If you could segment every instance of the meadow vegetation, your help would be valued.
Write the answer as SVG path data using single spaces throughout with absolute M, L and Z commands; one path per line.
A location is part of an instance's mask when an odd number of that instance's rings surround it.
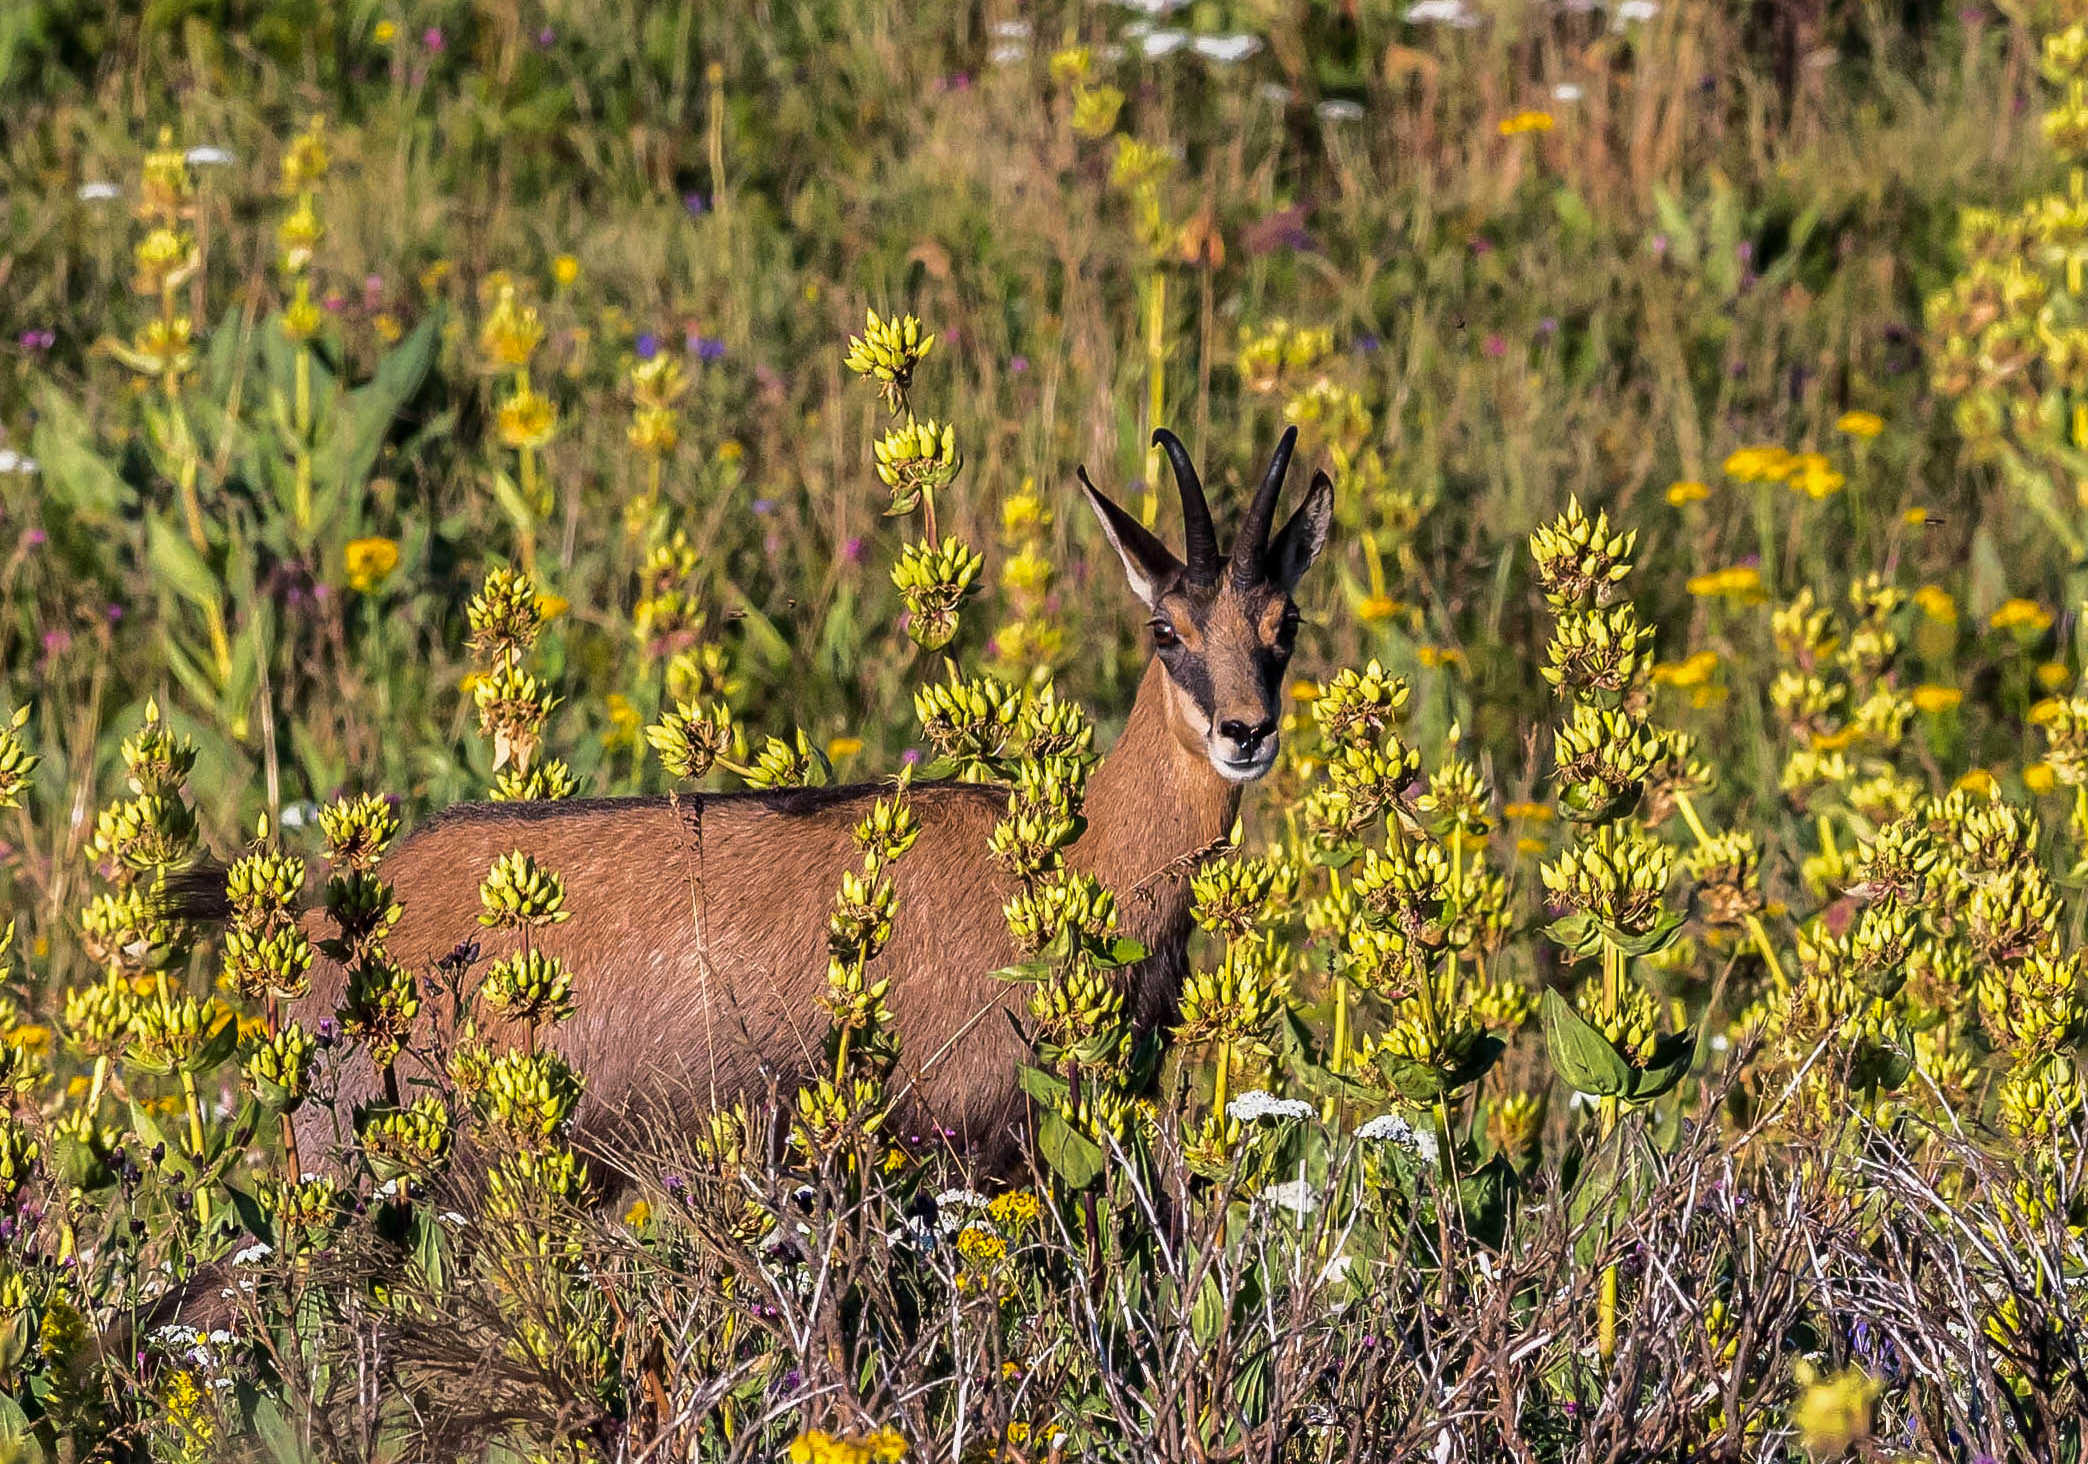
M 0 1027 L 0 1458 L 395 1459 L 2082 1460 L 2087 1406 L 2082 942 L 2088 872 L 2088 12 L 2077 2 L 1254 0 L 587 6 L 560 0 L 15 0 L 0 17 L 0 886 L 10 917 Z M 558 1050 L 584 976 L 539 951 L 407 971 L 384 951 L 398 908 L 381 857 L 407 827 L 451 802 L 878 782 L 834 889 L 821 1075 L 733 1110 L 578 1151 L 587 1080 Z M 1333 545 L 1307 581 L 1281 759 L 1198 873 L 1189 983 L 1162 1030 L 1132 1024 L 1114 892 L 1067 868 L 1087 783 L 1152 652 L 1140 609 L 1073 487 L 1076 465 L 1178 544 L 1155 426 L 1181 433 L 1229 524 L 1285 425 L 1337 485 Z M 918 856 L 910 790 L 931 776 L 1007 784 L 988 858 L 1010 874 L 1008 1003 L 1032 1050 L 1033 1172 L 1010 1184 L 894 1118 L 904 1038 L 887 1013 L 894 863 Z M 484 870 L 483 926 L 526 936 L 571 914 L 561 874 L 517 852 Z M 333 1075 L 412 1051 L 445 1079 L 348 1106 Z M 309 1026 L 286 1013 L 321 953 L 353 973 L 340 1010 Z M 289 1114 L 336 1108 L 335 1151 L 299 1153 Z M 206 883 L 230 918 L 185 918 Z

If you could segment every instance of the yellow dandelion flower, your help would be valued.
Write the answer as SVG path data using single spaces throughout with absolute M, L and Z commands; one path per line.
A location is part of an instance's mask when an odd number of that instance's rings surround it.
M 2022 780 L 2026 788 L 2033 793 L 2041 794 L 2050 792 L 2056 784 L 2056 774 L 2054 768 L 2049 763 L 2039 760 L 2026 765 L 2022 773 Z
M 1530 856 L 1542 855 L 1547 852 L 1547 845 L 1544 840 L 1532 837 L 1527 836 L 1519 838 L 1516 842 L 1516 849 L 1519 854 Z
M 2035 675 L 2041 687 L 2048 692 L 2057 692 L 2066 688 L 2072 682 L 2072 674 L 2069 667 L 2062 662 L 2042 662 L 2036 669 Z
M 425 268 L 418 277 L 423 291 L 432 293 L 446 280 L 452 268 L 451 262 L 446 259 L 438 259 Z
M 1389 596 L 1381 595 L 1372 595 L 1364 599 L 1357 607 L 1358 617 L 1367 623 L 1372 623 L 1389 618 L 1401 608 L 1400 603 Z
M 1957 779 L 1953 787 L 1991 798 L 1995 795 L 1998 785 L 1996 778 L 1990 771 L 1983 769 L 1972 769 Z
M 1831 1377 L 1819 1378 L 1808 1364 L 1799 1380 L 1805 1388 L 1794 1409 L 1793 1420 L 1808 1450 L 1818 1457 L 1837 1457 L 1871 1436 L 1873 1407 L 1881 1389 L 1859 1369 L 1850 1369 Z
M 1526 134 L 1550 132 L 1555 126 L 1555 119 L 1548 113 L 1533 110 L 1521 112 L 1500 121 L 1496 128 L 1499 136 L 1508 137 Z
M 2040 633 L 2049 628 L 2054 620 L 2051 614 L 2031 600 L 2012 598 L 1999 607 L 1989 618 L 1989 628 L 2000 630 L 2024 630 Z
M 373 328 L 380 340 L 387 344 L 394 344 L 403 336 L 403 329 L 399 321 L 389 313 L 380 313 L 372 319 Z
M 848 735 L 839 735 L 830 739 L 826 745 L 826 752 L 829 760 L 838 760 L 852 757 L 863 751 L 865 744 L 862 738 Z
M 1823 454 L 1806 453 L 1793 460 L 1793 470 L 1786 478 L 1787 485 L 1792 491 L 1802 493 L 1815 501 L 1821 501 L 1841 491 L 1846 485 L 1846 476 L 1833 469 Z
M 1462 652 L 1456 648 L 1431 645 L 1423 645 L 1417 649 L 1417 658 L 1424 667 L 1435 668 L 1439 667 L 1453 668 L 1465 665 L 1465 658 Z
M 1923 684 L 1912 690 L 1911 699 L 1918 710 L 1933 714 L 1951 710 L 1960 705 L 1963 699 L 1963 692 L 1957 688 L 1933 684 Z
M 641 1227 L 650 1219 L 650 1206 L 647 1200 L 640 1198 L 629 1207 L 622 1218 L 626 1226 Z
M 1916 589 L 1912 597 L 1915 603 L 1929 619 L 1944 624 L 1954 624 L 1958 617 L 1956 601 L 1952 595 L 1937 585 L 1929 584 Z
M 499 290 L 497 303 L 481 330 L 480 351 L 500 367 L 526 367 L 545 334 L 537 309 L 520 303 L 512 284 L 503 284 Z
M 1901 516 L 1902 522 L 1909 527 L 1918 528 L 1925 527 L 1928 523 L 1930 518 L 1929 511 L 1925 508 L 1917 506 L 1904 510 Z
M 1680 480 L 1670 484 L 1665 493 L 1666 501 L 1671 505 L 1678 507 L 1705 500 L 1709 495 L 1709 489 L 1706 484 L 1695 480 Z
M 1503 817 L 1510 821 L 1521 821 L 1539 823 L 1549 823 L 1555 818 L 1555 811 L 1550 805 L 1532 801 L 1520 801 L 1507 804 L 1503 810 Z
M 1875 438 L 1883 432 L 1885 423 L 1879 415 L 1867 411 L 1853 410 L 1841 414 L 1834 424 L 1839 431 L 1850 436 L 1866 440 Z
M 719 460 L 726 462 L 737 462 L 743 455 L 743 447 L 738 441 L 729 439 L 719 444 L 717 451 L 717 456 Z
M 552 261 L 552 275 L 555 282 L 562 287 L 569 287 L 577 280 L 580 270 L 579 260 L 571 254 L 561 253 Z
M 373 536 L 351 540 L 344 548 L 344 569 L 350 586 L 358 592 L 369 593 L 382 584 L 397 568 L 400 556 L 399 546 L 394 539 Z
M 390 45 L 396 38 L 398 31 L 396 23 L 388 19 L 379 21 L 374 28 L 373 37 L 376 44 L 382 46 Z
M 2057 698 L 2045 698 L 2034 704 L 2026 714 L 2026 719 L 2031 725 L 2042 726 L 2048 725 L 2059 717 L 2065 709 L 2065 702 Z
M 1289 695 L 1294 702 L 1309 703 L 1318 700 L 1321 695 L 1321 689 L 1317 682 L 1307 679 L 1297 679 L 1290 684 Z

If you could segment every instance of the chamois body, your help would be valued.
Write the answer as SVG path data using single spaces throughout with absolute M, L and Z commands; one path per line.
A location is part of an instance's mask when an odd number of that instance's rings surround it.
M 463 943 L 479 943 L 479 961 L 461 976 L 466 991 L 518 938 L 480 926 L 479 882 L 496 857 L 520 849 L 564 878 L 571 918 L 532 937 L 573 969 L 575 1013 L 549 1037 L 587 1077 L 579 1137 L 612 1142 L 634 1122 L 691 1129 L 715 1106 L 792 1090 L 824 1069 L 826 920 L 843 873 L 860 860 L 850 832 L 889 783 L 840 788 L 460 806 L 439 814 L 403 840 L 380 868 L 404 910 L 386 950 L 404 968 L 426 978 Z M 1017 1009 L 1023 990 L 990 974 L 1018 959 L 1002 915 L 1014 883 L 988 856 L 988 835 L 1007 804 L 1004 788 L 943 782 L 916 784 L 907 795 L 922 833 L 891 870 L 898 902 L 891 940 L 877 960 L 900 1039 L 900 1122 L 924 1137 L 933 1131 L 997 1167 L 1018 1154 L 1026 1108 L 1016 1080 L 1023 1046 L 1002 1009 Z M 1184 981 L 1190 876 L 1234 820 L 1239 786 L 1220 776 L 1179 722 L 1168 679 L 1157 659 L 1148 668 L 1123 734 L 1090 780 L 1087 830 L 1070 857 L 1118 894 L 1124 930 L 1152 953 L 1128 973 L 1130 1004 L 1142 1027 L 1169 1019 Z M 361 1062 L 341 1073 L 341 1104 L 308 1106 L 298 1136 L 309 1161 L 340 1141 L 334 1117 L 375 1092 L 376 1076 Z M 309 1027 L 338 1009 L 347 973 L 322 959 L 296 1012 Z M 448 999 L 423 996 L 423 1015 L 447 1036 Z M 398 1068 L 410 1095 L 415 1059 L 405 1055 Z

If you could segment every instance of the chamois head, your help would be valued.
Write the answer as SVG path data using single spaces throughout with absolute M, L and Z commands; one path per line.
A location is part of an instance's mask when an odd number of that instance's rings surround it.
M 1150 612 L 1154 648 L 1170 679 L 1173 722 L 1184 743 L 1204 754 L 1222 778 L 1239 783 L 1260 777 L 1273 765 L 1277 752 L 1283 676 L 1292 653 L 1298 613 L 1290 592 L 1327 542 L 1332 514 L 1332 483 L 1324 472 L 1316 472 L 1304 501 L 1273 539 L 1270 528 L 1295 444 L 1296 428 L 1286 429 L 1240 525 L 1231 555 L 1222 557 L 1199 476 L 1179 438 L 1163 427 L 1153 437 L 1171 462 L 1185 518 L 1185 558 L 1177 558 L 1157 537 L 1092 485 L 1083 467 L 1079 480 L 1111 543 L 1122 559 L 1131 587 Z

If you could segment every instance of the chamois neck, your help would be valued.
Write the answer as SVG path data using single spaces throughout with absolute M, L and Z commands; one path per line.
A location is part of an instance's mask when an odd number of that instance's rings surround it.
M 1240 787 L 1220 776 L 1202 752 L 1188 747 L 1172 725 L 1170 684 L 1158 658 L 1148 664 L 1124 731 L 1090 778 L 1085 805 L 1088 828 L 1073 852 L 1073 863 L 1097 876 L 1117 896 L 1123 929 L 1152 948 L 1185 934 L 1196 855 L 1227 834 L 1237 813 Z

